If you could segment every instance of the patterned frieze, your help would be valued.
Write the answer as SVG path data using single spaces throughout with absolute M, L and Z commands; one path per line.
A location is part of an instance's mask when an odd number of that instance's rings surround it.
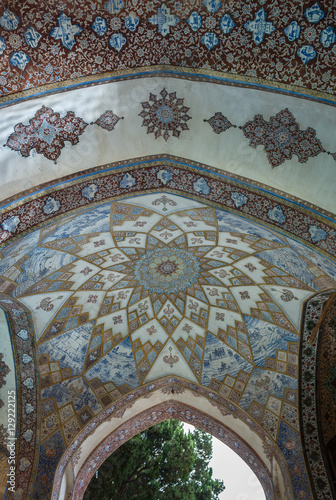
M 108 165 L 88 171 L 84 180 L 74 177 L 65 179 L 63 184 L 54 187 L 44 186 L 44 192 L 38 195 L 33 194 L 16 203 L 8 204 L 8 208 L 3 210 L 0 216 L 0 242 L 7 244 L 13 238 L 81 207 L 88 207 L 104 200 L 108 200 L 112 197 L 120 197 L 162 190 L 201 200 L 243 216 L 296 238 L 308 245 L 318 248 L 331 256 L 335 256 L 335 226 L 332 215 L 282 193 L 268 192 L 265 187 L 255 182 L 246 183 L 244 179 L 189 161 L 172 157 L 154 156 L 132 162 L 120 162 L 116 165 Z M 156 202 L 165 205 L 166 195 Z
M 335 493 L 330 476 L 325 447 L 326 442 L 325 435 L 333 436 L 334 428 L 335 402 L 333 398 L 334 392 L 334 386 L 328 386 L 326 379 L 331 378 L 331 368 L 334 362 L 332 355 L 334 351 L 333 344 L 333 338 L 328 339 L 326 332 L 328 328 L 332 338 L 333 325 L 332 321 L 334 317 L 335 289 L 327 292 L 323 292 L 310 299 L 305 306 L 301 348 L 300 352 L 300 406 L 301 410 L 300 417 L 302 442 L 307 469 L 313 487 L 314 497 L 320 500 L 334 498 Z
M 1 292 L 0 297 L 0 306 L 7 316 L 11 334 L 16 366 L 15 365 L 17 379 L 16 394 L 16 413 L 17 417 L 16 424 L 15 477 L 15 493 L 8 492 L 8 498 L 29 498 L 31 494 L 38 461 L 39 427 L 39 399 L 38 372 L 36 356 L 36 348 L 31 317 L 26 308 L 9 296 Z
M 239 128 L 248 140 L 251 147 L 255 148 L 260 145 L 264 146 L 268 161 L 272 168 L 276 167 L 291 159 L 295 155 L 300 163 L 306 163 L 311 158 L 323 153 L 330 154 L 336 161 L 336 153 L 324 149 L 313 128 L 309 127 L 305 130 L 301 130 L 292 113 L 286 108 L 270 118 L 269 123 L 259 114 Z M 74 111 L 68 111 L 65 117 L 61 118 L 59 113 L 55 113 L 52 108 L 42 106 L 29 121 L 27 125 L 19 123 L 14 126 L 14 131 L 8 138 L 4 146 L 19 153 L 22 157 L 26 158 L 37 153 L 56 163 L 62 151 L 66 148 L 65 141 L 70 142 L 72 146 L 79 144 L 79 138 L 88 125 L 82 118 L 75 116 Z M 154 134 L 154 139 L 163 138 L 166 142 L 172 138 L 180 138 L 181 133 L 189 130 L 187 123 L 192 117 L 188 113 L 190 108 L 184 105 L 184 99 L 175 92 L 168 93 L 164 87 L 158 95 L 150 93 L 149 100 L 141 103 L 142 109 L 139 115 L 142 119 L 142 127 L 147 127 L 147 134 Z M 209 123 L 214 133 L 219 134 L 231 128 L 238 128 L 233 124 L 220 112 L 216 112 L 212 117 L 203 121 Z M 121 118 L 108 109 L 94 122 L 89 125 L 97 125 L 111 133 Z M 138 123 L 140 127 L 140 118 Z
M 301 92 L 332 99 L 335 91 L 335 40 L 333 0 L 312 3 L 295 0 L 288 2 L 273 0 L 267 3 L 256 1 L 207 2 L 199 0 L 164 2 L 157 0 L 151 2 L 111 1 L 99 3 L 77 1 L 60 4 L 55 0 L 42 4 L 36 0 L 23 4 L 16 0 L 8 6 L 2 6 L 0 14 L 1 35 L 0 40 L 1 89 L 4 103 L 20 94 L 29 96 L 33 87 L 55 89 L 71 83 L 83 84 L 94 75 L 96 80 L 104 78 L 103 74 L 123 68 L 133 70 L 158 66 L 190 68 L 191 72 L 215 72 L 225 74 L 228 79 L 237 77 L 253 84 Z

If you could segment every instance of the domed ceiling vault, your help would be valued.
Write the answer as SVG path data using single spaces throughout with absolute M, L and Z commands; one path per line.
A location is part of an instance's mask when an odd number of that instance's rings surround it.
M 8 498 L 80 498 L 98 463 L 141 427 L 172 416 L 191 421 L 220 437 L 244 457 L 258 475 L 268 498 L 333 498 L 330 463 L 335 435 L 333 342 L 334 300 L 330 290 L 336 288 L 335 241 L 335 83 L 336 35 L 333 2 L 223 2 L 219 0 L 159 1 L 50 2 L 14 1 L 0 11 L 1 200 L 0 225 L 0 291 L 2 352 L 0 357 L 1 491 Z M 7 424 L 8 390 L 16 392 L 16 432 Z M 15 492 L 7 485 L 8 458 L 15 456 Z M 321 371 L 315 381 L 315 363 L 319 355 Z M 16 447 L 7 446 L 15 433 Z

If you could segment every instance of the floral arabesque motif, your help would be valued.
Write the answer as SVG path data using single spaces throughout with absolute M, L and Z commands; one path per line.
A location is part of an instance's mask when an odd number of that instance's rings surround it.
M 204 122 L 207 122 L 212 128 L 215 133 L 218 134 L 227 130 L 232 127 L 237 127 L 231 123 L 221 112 L 216 112 L 212 117 L 208 119 L 204 119 Z
M 11 134 L 5 145 L 11 149 L 18 152 L 24 157 L 29 157 L 31 149 L 36 149 L 37 153 L 42 154 L 47 158 L 51 160 L 56 160 L 65 146 L 64 142 L 69 141 L 73 145 L 79 142 L 78 136 L 82 134 L 88 124 L 83 120 L 75 116 L 74 112 L 69 111 L 64 118 L 60 118 L 59 113 L 56 113 L 50 108 L 43 106 L 36 113 L 34 117 L 29 121 L 29 125 L 17 124 L 14 128 L 14 133 Z
M 124 119 L 124 117 L 119 117 L 110 110 L 106 110 L 102 115 L 100 115 L 98 119 L 94 122 L 93 123 L 106 130 L 111 131 L 115 128 L 120 119 Z
M 12 338 L 16 346 L 18 368 L 17 372 L 18 376 L 17 384 L 23 389 L 16 391 L 17 410 L 16 431 L 18 436 L 24 436 L 24 439 L 19 438 L 16 442 L 16 462 L 18 466 L 16 470 L 16 491 L 21 491 L 21 498 L 29 498 L 29 487 L 31 486 L 34 475 L 34 469 L 37 457 L 35 456 L 36 430 L 38 423 L 38 383 L 36 379 L 36 356 L 35 346 L 32 342 L 32 337 L 28 335 L 28 331 L 32 331 L 32 323 L 26 311 L 15 301 L 8 296 L 10 295 L 3 294 L 0 298 L 0 306 L 7 314 L 12 330 Z M 7 371 L 5 367 L 0 368 L 3 374 Z M 29 443 L 28 445 L 25 436 L 29 436 Z M 22 358 L 23 363 L 19 362 Z
M 26 64 L 22 57 L 20 65 L 25 65 L 23 78 L 17 79 L 22 69 L 12 67 L 2 76 L 7 80 L 1 89 L 4 96 L 28 90 L 27 81 L 35 88 L 45 84 L 57 85 L 72 78 L 72 85 L 77 85 L 76 77 L 87 77 L 94 74 L 101 74 L 109 65 L 112 71 L 120 69 L 119 53 L 125 70 L 163 64 L 181 64 L 203 74 L 204 70 L 220 71 L 243 77 L 252 77 L 252 83 L 256 84 L 255 78 L 260 79 L 258 85 L 282 88 L 283 84 L 288 85 L 288 90 L 306 93 L 306 88 L 324 100 L 335 93 L 335 55 L 331 46 L 332 34 L 328 28 L 332 26 L 334 0 L 325 0 L 319 9 L 309 7 L 309 3 L 302 4 L 301 0 L 294 0 L 289 4 L 276 0 L 269 3 L 262 2 L 266 13 L 255 3 L 253 8 L 242 2 L 222 2 L 222 8 L 208 10 L 202 2 L 166 2 L 167 8 L 162 7 L 162 1 L 144 3 L 135 0 L 120 8 L 115 0 L 107 2 L 91 3 L 91 9 L 83 9 L 83 0 L 76 0 L 66 3 L 66 15 L 61 17 L 61 7 L 51 14 L 49 4 L 32 0 L 23 3 L 16 0 L 9 3 L 15 13 L 5 9 L 0 21 L 3 32 L 0 50 L 4 51 L 4 43 L 8 48 L 11 34 L 22 43 L 29 18 L 42 24 L 34 25 L 44 42 L 29 52 L 30 61 Z M 127 45 L 119 52 L 108 44 L 112 31 L 107 29 L 107 18 L 117 13 L 121 23 L 119 35 L 133 34 L 129 26 L 135 27 L 135 22 L 128 19 L 139 20 L 133 37 L 127 36 Z M 311 54 L 304 49 L 297 53 L 303 42 L 306 26 L 316 29 L 316 37 Z M 210 50 L 202 43 L 206 24 L 210 18 L 214 19 L 209 30 L 220 42 Z M 7 50 L 3 55 L 4 68 L 8 67 L 11 50 Z M 201 27 L 194 31 L 188 22 L 192 13 L 196 13 L 190 22 L 195 29 L 199 23 L 199 16 L 203 19 Z M 167 42 L 171 49 L 163 54 L 161 42 Z M 83 55 L 82 43 L 85 47 L 85 65 L 81 59 Z M 61 37 L 56 39 L 49 34 L 54 31 Z M 297 24 L 288 31 L 293 18 Z M 152 24 L 148 19 L 155 19 L 160 24 Z M 256 44 L 253 37 L 260 41 L 264 34 L 263 42 Z M 247 24 L 253 31 L 248 30 L 243 24 Z M 267 34 L 273 27 L 277 29 Z M 321 19 L 321 7 L 324 13 Z
M 193 283 L 197 283 L 197 278 L 199 277 L 200 267 L 197 258 L 189 251 L 182 249 L 166 247 L 168 248 L 156 249 L 148 252 L 137 261 L 134 270 L 134 275 L 143 285 L 147 289 L 152 293 L 177 293 L 178 290 L 184 290 Z
M 1 387 L 6 384 L 5 379 L 6 375 L 10 372 L 9 368 L 2 358 L 3 358 L 3 354 L 1 352 L 0 354 L 0 387 Z
M 302 345 L 300 353 L 301 406 L 302 436 L 302 443 L 308 472 L 312 486 L 314 497 L 318 500 L 322 500 L 333 497 L 323 464 L 324 460 L 321 444 L 320 432 L 322 431 L 321 420 L 316 409 L 316 399 L 319 394 L 317 385 L 318 375 L 316 372 L 316 364 L 311 361 L 317 358 L 318 345 L 322 343 L 320 339 L 328 330 L 328 310 L 326 314 L 326 325 L 322 323 L 321 328 L 317 328 L 317 323 L 327 302 L 330 297 L 330 291 L 325 291 L 313 297 L 307 302 L 304 314 L 304 322 L 302 336 Z M 324 375 L 329 373 L 326 369 L 325 362 L 321 366 L 320 371 L 324 370 Z
M 176 98 L 176 92 L 169 93 L 164 89 L 160 92 L 161 98 L 158 99 L 156 95 L 150 93 L 149 100 L 141 103 L 143 108 L 142 112 L 138 114 L 143 118 L 142 126 L 147 126 L 147 133 L 155 133 L 155 139 L 163 135 L 163 137 L 167 142 L 171 132 L 174 137 L 179 137 L 182 130 L 189 130 L 188 125 L 185 123 L 192 118 L 186 113 L 190 108 L 183 105 L 184 99 Z
M 265 121 L 262 115 L 256 115 L 253 121 L 247 122 L 242 128 L 245 135 L 250 141 L 250 146 L 255 148 L 259 145 L 264 145 L 268 158 L 269 162 L 273 168 L 279 165 L 285 161 L 291 159 L 294 154 L 298 156 L 299 162 L 303 163 L 307 161 L 309 157 L 318 155 L 320 153 L 325 151 L 320 142 L 316 137 L 316 133 L 313 128 L 308 127 L 305 131 L 301 131 L 298 124 L 290 111 L 287 108 L 277 113 L 275 117 L 271 117 L 269 122 Z

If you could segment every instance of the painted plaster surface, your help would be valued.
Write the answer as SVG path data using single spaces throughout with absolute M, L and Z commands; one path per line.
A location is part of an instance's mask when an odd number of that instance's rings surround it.
M 333 280 L 316 264 L 324 259 L 317 255 L 313 261 L 299 253 L 301 246 L 290 244 L 291 240 L 238 216 L 194 200 L 158 192 L 107 203 L 103 202 L 87 210 L 79 209 L 72 214 L 23 237 L 10 246 L 12 251 L 3 250 L 1 268 L 5 286 L 11 283 L 11 295 L 31 312 L 39 362 L 41 408 L 40 447 L 37 477 L 52 474 L 62 454 L 83 428 L 124 395 L 167 376 L 182 377 L 196 386 L 212 391 L 233 407 L 276 445 L 295 436 L 296 452 L 300 454 L 300 431 L 297 406 L 299 337 L 302 307 L 305 300 L 325 287 L 323 279 Z M 294 491 L 309 491 L 308 479 L 302 461 L 299 483 L 293 483 Z M 47 478 L 42 489 L 46 498 L 51 494 L 50 484 Z M 294 482 L 294 462 L 288 461 L 289 472 Z M 335 265 L 329 260 L 328 271 L 335 274 Z
M 330 211 L 335 212 L 334 181 L 335 160 L 332 155 L 336 151 L 333 131 L 335 127 L 335 109 L 328 105 L 315 103 L 313 116 L 309 103 L 297 98 L 273 94 L 268 92 L 162 77 L 112 83 L 96 87 L 69 91 L 61 95 L 43 97 L 3 109 L 0 130 L 0 143 L 4 145 L 0 151 L 1 176 L 3 180 L 0 195 L 3 199 L 44 182 L 110 162 L 149 155 L 166 153 L 197 161 L 260 182 L 264 185 L 282 190 Z M 294 135 L 280 122 L 267 132 L 263 144 L 251 147 L 253 134 L 257 133 L 253 124 L 248 137 L 244 132 L 244 125 L 254 123 L 255 117 L 261 115 L 266 123 L 284 109 L 288 109 L 302 136 Z M 218 135 L 206 121 L 217 113 L 221 111 L 234 126 Z M 109 109 L 116 118 L 116 125 L 111 129 L 97 125 L 97 121 Z M 316 146 L 307 151 L 306 133 L 315 138 Z M 276 162 L 270 161 L 267 151 L 267 144 L 276 152 Z M 164 89 L 168 96 L 163 101 L 162 94 Z M 202 95 L 202 99 L 195 99 L 195 95 Z M 290 151 L 285 148 L 290 144 Z
M 0 333 L 1 337 L 0 366 L 0 427 L 1 431 L 0 438 L 0 443 L 1 449 L 7 450 L 7 437 L 8 403 L 8 393 L 12 394 L 15 399 L 10 401 L 14 403 L 10 408 L 15 411 L 10 413 L 12 413 L 13 423 L 17 420 L 16 407 L 16 381 L 15 364 L 10 331 L 6 316 L 3 310 L 0 308 Z M 16 437 L 15 426 L 12 429 L 14 432 L 13 436 Z
M 230 442 L 257 472 L 269 498 L 333 498 L 326 447 L 330 445 L 333 414 L 325 409 L 334 399 L 333 310 L 325 310 L 336 287 L 335 166 L 335 10 L 331 1 L 315 2 L 189 0 L 180 2 L 110 0 L 99 5 L 76 0 L 71 3 L 14 2 L 0 8 L 0 200 L 0 305 L 7 315 L 9 330 L 2 320 L 0 359 L 0 427 L 3 423 L 6 391 L 17 375 L 17 492 L 5 499 L 57 499 L 60 488 L 65 497 L 79 498 L 99 461 L 144 425 L 174 415 L 204 425 L 207 430 Z M 0 448 L 0 492 L 6 488 L 6 449 Z M 113 431 L 103 447 L 94 448 L 104 438 L 102 429 Z M 316 360 L 319 355 L 324 372 L 316 377 Z M 330 344 L 317 345 L 326 333 Z M 326 391 L 316 400 L 317 386 Z M 2 443 L 7 429 L 2 425 L 0 432 Z
M 7 487 L 7 481 L 10 468 L 15 463 L 15 449 L 17 434 L 18 401 L 17 397 L 16 370 L 9 325 L 4 309 L 0 309 L 0 336 L 1 340 L 0 359 L 0 496 L 4 497 Z

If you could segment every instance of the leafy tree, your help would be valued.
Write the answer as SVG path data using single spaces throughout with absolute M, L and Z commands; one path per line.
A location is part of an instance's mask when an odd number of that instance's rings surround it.
M 196 429 L 191 433 L 185 434 L 181 421 L 173 420 L 167 420 L 148 429 L 133 437 L 114 452 L 100 467 L 97 474 L 92 479 L 84 495 L 84 500 L 216 500 L 225 487 L 222 481 L 212 478 L 212 468 L 208 466 L 212 455 L 212 437 L 203 431 Z

